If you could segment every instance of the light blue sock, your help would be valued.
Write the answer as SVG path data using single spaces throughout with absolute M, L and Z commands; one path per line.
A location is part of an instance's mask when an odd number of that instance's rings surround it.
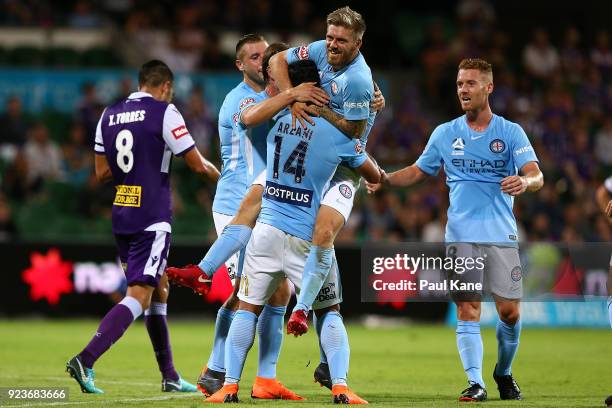
M 484 387 L 485 385 L 482 375 L 483 345 L 480 330 L 480 323 L 467 321 L 458 320 L 456 329 L 457 345 L 462 363 L 470 383 L 477 383 Z
M 611 327 L 612 327 L 612 296 L 610 296 L 608 297 L 607 306 L 609 317 L 609 319 Z
M 226 372 L 225 383 L 238 383 L 240 379 L 247 355 L 252 346 L 254 341 L 257 322 L 258 318 L 256 314 L 249 311 L 242 310 L 238 310 L 235 315 L 228 333 L 225 350 L 225 362 Z
M 323 363 L 327 364 L 328 363 L 327 358 L 323 349 L 321 342 L 321 334 L 322 324 L 324 319 L 324 315 L 321 319 L 316 317 L 316 313 L 313 313 L 313 325 L 315 326 L 318 337 L 319 343 L 320 358 L 320 362 Z
M 235 312 L 222 306 L 218 311 L 215 326 L 215 331 L 214 335 L 213 348 L 207 364 L 208 368 L 216 371 L 225 372 L 225 344 L 232 321 L 235 315 Z
M 246 247 L 251 235 L 252 229 L 244 225 L 229 225 L 224 228 L 221 234 L 216 240 L 198 266 L 203 270 L 206 275 L 212 277 L 216 270 L 235 253 Z
M 341 316 L 338 312 L 332 311 L 325 314 L 322 319 L 321 337 L 320 339 L 323 350 L 328 358 L 330 372 L 333 384 L 346 384 L 346 381 L 349 368 L 350 349 L 348 340 L 348 336 Z
M 302 310 L 308 313 L 313 304 L 327 277 L 331 268 L 334 251 L 334 248 L 322 248 L 314 245 L 310 247 L 310 251 L 305 264 L 302 279 L 301 287 L 296 306 L 294 307 L 293 311 Z
M 259 347 L 259 355 L 257 376 L 271 379 L 276 378 L 276 368 L 283 340 L 284 317 L 286 311 L 286 307 L 265 305 L 262 312 L 259 317 L 257 327 Z
M 496 335 L 498 342 L 498 358 L 496 370 L 497 375 L 511 375 L 511 365 L 517 351 L 519 344 L 520 335 L 522 324 L 520 319 L 513 325 L 508 324 L 500 320 L 498 320 L 496 328 Z

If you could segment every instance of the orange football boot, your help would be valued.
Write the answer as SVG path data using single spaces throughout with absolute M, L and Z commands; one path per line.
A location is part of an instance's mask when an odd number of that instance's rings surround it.
M 281 382 L 275 379 L 270 379 L 257 376 L 252 388 L 251 397 L 258 399 L 270 399 L 293 400 L 304 400 L 304 398 L 298 395 L 284 386 Z

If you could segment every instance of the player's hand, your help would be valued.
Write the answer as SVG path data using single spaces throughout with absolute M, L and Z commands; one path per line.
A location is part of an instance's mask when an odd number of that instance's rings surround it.
M 372 101 L 371 100 L 370 108 L 372 111 L 379 112 L 383 110 L 386 105 L 385 103 L 385 99 L 380 89 L 376 89 L 374 93 L 374 97 Z
M 300 124 L 303 128 L 307 128 L 306 123 L 307 122 L 314 127 L 315 124 L 310 115 L 314 116 L 318 116 L 313 109 L 310 108 L 306 103 L 300 102 L 296 102 L 292 104 L 290 109 L 292 114 L 292 128 L 296 128 L 296 119 Z
M 526 178 L 519 176 L 515 175 L 513 176 L 505 177 L 501 182 L 501 186 L 502 192 L 506 193 L 512 196 L 516 196 L 521 194 L 525 192 L 528 186 Z
M 329 102 L 329 97 L 325 91 L 319 87 L 316 86 L 314 82 L 308 82 L 300 84 L 299 86 L 290 89 L 289 91 L 294 101 L 301 102 L 308 102 L 313 103 L 319 106 L 323 106 Z
M 370 183 L 366 181 L 365 182 L 368 194 L 373 194 L 377 191 L 381 189 L 383 185 L 384 184 L 388 182 L 388 176 L 385 171 L 381 168 L 380 169 L 381 178 L 379 183 Z
M 612 218 L 612 200 L 610 200 L 607 205 L 605 211 L 606 216 Z

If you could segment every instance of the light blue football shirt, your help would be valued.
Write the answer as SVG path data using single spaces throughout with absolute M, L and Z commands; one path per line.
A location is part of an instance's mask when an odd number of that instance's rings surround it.
M 465 115 L 440 125 L 434 130 L 423 153 L 416 162 L 416 166 L 428 175 L 436 175 L 443 165 L 446 176 L 446 182 L 450 190 L 449 197 L 448 221 L 446 228 L 446 242 L 503 243 L 514 243 L 518 242 L 516 221 L 512 211 L 513 197 L 501 191 L 501 179 L 516 174 L 526 163 L 539 161 L 523 129 L 517 124 L 509 121 L 500 116 L 494 115 L 487 129 L 482 132 L 477 132 L 469 128 Z
M 241 151 L 240 134 L 234 126 L 238 119 L 240 102 L 256 92 L 243 81 L 227 94 L 219 111 L 218 127 L 222 165 L 221 177 L 218 181 L 215 197 L 213 202 L 212 211 L 231 216 L 235 215 L 242 200 L 247 190 L 247 167 Z
M 330 97 L 329 107 L 348 120 L 360 120 L 367 119 L 367 126 L 361 141 L 364 148 L 370 131 L 373 125 L 376 113 L 370 110 L 370 104 L 374 96 L 374 91 L 371 71 L 362 54 L 358 53 L 357 57 L 345 67 L 338 71 L 334 71 L 333 67 L 327 62 L 326 47 L 326 40 L 320 40 L 306 46 L 290 48 L 287 53 L 287 64 L 306 59 L 314 61 L 317 66 L 321 80 L 321 87 L 327 92 Z
M 239 108 L 238 119 L 235 123 L 235 127 L 240 136 L 240 147 L 242 156 L 246 164 L 247 184 L 247 190 L 260 173 L 266 170 L 266 138 L 270 127 L 267 122 L 260 125 L 248 128 L 241 122 L 241 115 L 244 110 L 263 101 L 269 97 L 265 90 L 258 93 L 253 93 L 242 98 L 239 104 Z
M 368 158 L 359 140 L 348 138 L 324 119 L 315 117 L 315 126 L 310 126 L 305 129 L 299 126 L 292 130 L 292 121 L 290 112 L 278 118 L 274 126 L 269 132 L 267 138 L 267 162 L 266 181 L 259 221 L 270 225 L 299 238 L 310 241 L 323 191 L 342 160 L 348 162 L 354 167 L 360 167 Z

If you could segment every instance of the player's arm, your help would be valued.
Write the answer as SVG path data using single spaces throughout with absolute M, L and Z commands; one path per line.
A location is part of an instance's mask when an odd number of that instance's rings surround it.
M 240 117 L 241 122 L 247 127 L 251 127 L 259 125 L 273 118 L 273 116 L 289 105 L 295 102 L 304 102 L 313 103 L 317 105 L 322 105 L 327 103 L 329 98 L 323 89 L 317 87 L 313 82 L 308 83 L 303 83 L 296 87 L 287 89 L 275 96 L 264 100 L 243 110 Z
M 183 156 L 189 168 L 194 172 L 200 175 L 206 176 L 206 177 L 215 182 L 217 182 L 220 177 L 220 173 L 218 169 L 211 162 L 204 158 L 196 147 L 191 149 Z
M 360 166 L 354 169 L 365 179 L 367 183 L 375 184 L 380 182 L 382 175 L 384 172 L 369 156 L 366 161 Z
M 539 190 L 543 186 L 544 182 L 543 175 L 539 167 L 537 162 L 532 161 L 525 164 L 520 171 L 521 175 L 516 175 L 505 177 L 501 182 L 501 188 L 503 192 L 513 196 L 517 196 L 527 191 L 531 192 Z
M 112 173 L 109 164 L 105 155 L 103 154 L 95 154 L 95 171 L 96 177 L 100 183 L 104 183 L 112 179 Z
M 612 218 L 612 194 L 608 190 L 605 185 L 601 185 L 596 191 L 595 197 L 598 205 L 602 212 L 608 217 Z
M 383 110 L 386 105 L 386 101 L 383 94 L 378 85 L 375 81 L 373 81 L 374 93 L 374 97 L 370 105 L 370 109 L 373 111 L 377 112 L 377 113 Z
M 381 179 L 379 183 L 374 183 L 366 182 L 366 187 L 369 193 L 371 194 L 377 191 L 384 186 L 403 187 L 411 186 L 422 181 L 427 177 L 427 173 L 423 172 L 415 163 L 402 169 L 391 173 L 387 173 L 383 170 L 381 170 Z
M 325 119 L 349 138 L 360 138 L 364 133 L 367 127 L 367 119 L 359 120 L 347 120 L 341 115 L 332 110 L 326 106 L 311 106 L 306 107 L 306 110 L 316 116 L 319 116 Z

